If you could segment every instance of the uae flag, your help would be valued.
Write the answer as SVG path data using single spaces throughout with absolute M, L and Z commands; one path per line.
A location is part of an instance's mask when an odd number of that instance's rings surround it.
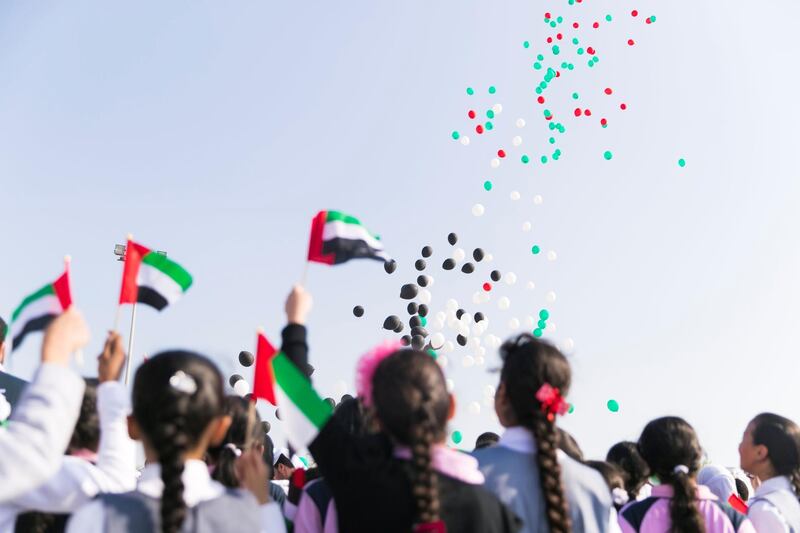
M 48 284 L 26 297 L 14 311 L 11 319 L 12 351 L 18 348 L 29 333 L 44 330 L 52 320 L 69 308 L 72 302 L 69 278 L 69 270 L 65 268 L 65 271 L 55 282 Z
M 153 307 L 159 311 L 180 298 L 192 284 L 192 277 L 183 267 L 168 258 L 165 254 L 151 250 L 128 239 L 124 260 L 125 261 L 120 299 L 119 304 L 132 303 L 142 303 Z
M 313 218 L 310 238 L 308 260 L 330 265 L 343 263 L 352 259 L 363 258 L 375 259 L 385 262 L 391 260 L 384 252 L 383 245 L 379 238 L 373 235 L 354 217 L 338 211 L 321 211 Z
M 277 406 L 289 441 L 294 448 L 302 450 L 307 448 L 333 413 L 330 405 L 322 399 L 312 386 L 309 380 L 284 353 L 276 351 L 263 334 L 258 333 L 253 394 L 253 399 L 262 398 Z

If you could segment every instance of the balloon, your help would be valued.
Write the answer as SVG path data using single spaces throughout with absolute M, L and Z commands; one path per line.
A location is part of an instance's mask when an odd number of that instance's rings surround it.
M 421 287 L 426 287 L 428 284 L 428 277 L 424 275 L 419 275 L 417 279 L 417 284 Z
M 475 360 L 473 356 L 469 355 L 465 355 L 462 359 L 462 364 L 465 368 L 469 368 L 475 365 Z
M 420 326 L 417 326 L 413 327 L 411 332 L 412 336 L 419 336 L 423 337 L 423 339 L 427 337 L 429 334 L 427 330 L 424 327 Z
M 442 267 L 445 270 L 451 270 L 455 267 L 456 263 L 453 259 L 449 258 L 443 262 Z
M 543 197 L 540 195 L 535 195 L 533 201 L 535 205 L 541 205 L 543 202 Z
M 467 136 L 462 136 L 459 141 L 462 145 L 466 146 L 470 144 L 470 138 Z
M 574 348 L 574 341 L 572 338 L 568 338 L 564 340 L 563 345 L 564 350 L 568 352 L 572 351 Z
M 402 332 L 404 328 L 404 324 L 402 322 L 398 322 L 396 326 L 393 331 L 396 333 L 398 333 Z
M 456 317 L 459 321 L 463 315 L 464 315 L 465 311 L 464 309 L 459 308 L 456 312 Z
M 430 341 L 433 348 L 439 350 L 444 346 L 445 342 L 445 338 L 443 334 L 437 332 L 432 335 Z
M 528 281 L 526 285 L 526 288 L 530 290 L 534 290 L 535 288 L 535 283 L 532 281 Z
M 460 431 L 454 431 L 451 436 L 452 441 L 456 444 L 458 444 L 462 442 L 463 437 Z
M 353 313 L 355 317 L 362 317 L 364 314 L 364 308 L 361 306 L 355 306 L 353 309 Z
M 419 335 L 413 335 L 412 338 L 411 344 L 412 348 L 416 350 L 420 350 L 424 347 L 425 343 L 425 339 L 423 336 Z
M 438 311 L 435 316 L 435 320 L 443 322 L 446 320 L 447 316 L 445 312 L 442 311 Z
M 419 316 L 412 316 L 409 320 L 409 325 L 412 329 L 413 328 L 421 326 L 421 320 Z M 412 335 L 414 334 L 412 331 Z
M 399 317 L 394 315 L 390 315 L 384 320 L 383 328 L 387 330 L 395 330 L 398 324 L 401 324 Z
M 262 421 L 261 424 L 261 429 L 263 433 L 268 434 L 271 429 L 271 424 L 267 421 Z
M 456 299 L 451 298 L 446 301 L 445 308 L 448 310 L 452 310 L 454 313 L 459 307 L 459 305 Z
M 419 294 L 418 300 L 419 300 L 421 304 L 428 305 L 429 305 L 432 299 L 432 296 L 430 291 L 426 289 L 422 289 Z
M 419 259 L 415 261 L 415 266 L 416 270 L 421 271 L 425 269 L 427 265 L 426 266 L 426 261 L 423 259 Z
M 409 346 L 411 343 L 412 339 L 410 335 L 405 335 L 401 337 L 401 344 L 404 346 Z
M 467 338 L 464 336 L 460 334 L 458 335 L 457 336 L 457 341 L 460 346 L 465 346 L 467 342 Z
M 484 256 L 484 252 L 481 248 L 477 248 L 473 250 L 473 259 L 477 262 L 479 262 L 483 260 Z
M 501 277 L 501 273 L 497 270 L 493 270 L 490 275 L 492 281 L 496 282 L 500 281 Z
M 471 314 L 466 312 L 464 312 L 461 316 L 459 320 L 460 320 L 462 324 L 468 325 L 472 323 L 473 318 Z
M 516 121 L 516 126 L 519 128 L 521 128 L 525 127 L 525 120 L 521 118 L 518 118 Z
M 473 204 L 472 211 L 471 209 L 473 215 L 477 217 L 481 216 L 484 214 L 485 210 L 484 206 L 482 204 L 478 203 L 474 205 Z
M 520 323 L 518 319 L 515 317 L 511 319 L 510 320 L 508 325 L 510 330 L 514 330 L 518 329 L 520 327 Z
M 397 264 L 395 260 L 390 260 L 386 262 L 384 262 L 384 270 L 385 270 L 387 274 L 391 274 L 396 270 L 397 266 Z
M 477 323 L 482 321 L 485 320 L 485 317 L 483 313 L 479 312 L 476 312 L 474 316 L 474 321 Z
M 498 302 L 498 308 L 501 310 L 505 310 L 509 309 L 510 305 L 510 301 L 509 298 L 504 296 Z
M 446 381 L 446 387 L 449 393 L 453 391 L 455 387 L 455 383 L 454 382 L 451 378 L 447 378 Z
M 495 114 L 500 114 L 502 111 L 502 105 L 498 103 L 497 103 L 492 106 L 492 110 L 493 110 Z
M 450 245 L 454 245 L 457 243 L 458 237 L 455 233 L 449 233 L 447 238 Z
M 512 201 L 516 201 L 519 200 L 521 195 L 520 194 L 518 191 L 513 191 L 510 193 L 510 197 Z
M 430 246 L 426 246 L 422 248 L 421 253 L 422 257 L 426 258 L 430 257 L 433 253 L 432 247 Z
M 521 145 L 523 140 L 521 136 L 515 136 L 512 140 L 512 142 L 513 146 L 517 147 Z
M 418 313 L 421 317 L 425 317 L 429 314 L 429 309 L 427 305 L 423 304 L 420 304 L 418 308 Z
M 447 353 L 451 352 L 455 350 L 455 346 L 452 341 L 446 341 L 444 346 L 442 350 L 446 353 Z
M 465 251 L 461 248 L 458 248 L 454 250 L 452 258 L 457 262 L 463 261 L 465 259 L 466 255 Z
M 412 299 L 416 297 L 419 291 L 419 287 L 414 284 L 406 284 L 401 287 L 400 298 L 408 300 Z
M 334 399 L 329 397 L 327 398 L 325 398 L 324 400 L 333 410 L 336 406 L 336 403 Z
M 238 374 L 234 374 L 229 377 L 229 384 L 231 387 L 235 387 L 235 384 L 239 381 L 244 379 L 244 377 Z
M 468 412 L 473 415 L 479 415 L 481 410 L 480 404 L 478 402 L 472 401 L 468 406 Z
M 491 253 L 487 253 L 485 257 L 485 259 L 487 262 L 491 262 L 493 259 L 493 255 Z
M 556 293 L 553 291 L 549 291 L 546 295 L 546 299 L 548 303 L 552 303 L 556 301 Z
M 240 396 L 244 396 L 250 392 L 250 387 L 246 380 L 242 379 L 236 382 L 233 387 L 235 393 Z
M 463 265 L 461 270 L 463 273 L 470 274 L 474 272 L 475 268 L 474 264 L 468 262 Z
M 240 364 L 245 367 L 249 367 L 253 365 L 254 361 L 254 356 L 251 352 L 247 351 L 241 351 L 238 357 Z
M 547 255 L 547 259 L 550 261 L 555 261 L 557 258 L 557 254 L 555 251 L 551 250 L 552 251 L 548 251 Z
M 433 277 L 429 275 L 425 275 L 424 277 L 425 277 L 427 284 L 428 287 L 432 287 L 434 284 L 434 279 Z
M 517 279 L 517 278 L 516 274 L 512 272 L 508 272 L 505 276 L 505 280 L 506 284 L 510 285 L 514 285 L 516 283 Z
M 413 315 L 417 313 L 418 309 L 418 305 L 414 302 L 410 302 L 407 307 L 407 310 L 408 314 Z
M 493 158 L 490 162 L 491 169 L 492 168 L 498 168 L 500 165 L 500 159 L 496 158 Z
M 522 227 L 522 231 L 524 232 L 528 232 L 532 229 L 532 225 L 531 222 L 527 221 L 523 223 Z

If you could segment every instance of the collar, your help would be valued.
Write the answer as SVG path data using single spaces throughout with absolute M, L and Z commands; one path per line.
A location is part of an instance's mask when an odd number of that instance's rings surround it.
M 667 484 L 652 486 L 651 496 L 659 498 L 672 498 L 674 493 L 672 485 Z M 701 500 L 718 500 L 717 496 L 714 495 L 708 487 L 698 484 L 696 492 L 696 499 Z
M 433 445 L 431 453 L 431 461 L 433 469 L 442 474 L 461 481 L 468 484 L 477 485 L 482 485 L 485 480 L 483 475 L 478 468 L 479 464 L 476 458 L 470 455 L 449 448 L 443 445 Z M 395 447 L 394 456 L 401 459 L 410 460 L 412 456 L 410 449 L 402 446 Z
M 783 491 L 788 491 L 794 493 L 794 490 L 788 477 L 784 476 L 777 476 L 762 482 L 758 489 L 756 489 L 754 497 L 760 497 L 774 492 Z
M 98 460 L 98 453 L 86 448 L 81 448 L 71 452 L 70 455 L 87 461 L 93 464 L 96 464 Z
M 537 449 L 536 442 L 531 432 L 527 429 L 521 426 L 515 426 L 506 429 L 499 441 L 497 445 L 522 453 L 535 453 Z
M 184 489 L 183 497 L 188 507 L 192 507 L 198 503 L 219 497 L 224 493 L 225 489 L 223 485 L 211 479 L 207 466 L 203 461 L 193 459 L 185 462 L 182 478 Z M 160 465 L 156 462 L 145 466 L 138 481 L 137 490 L 145 495 L 155 498 L 160 498 L 163 491 L 163 483 L 161 479 Z

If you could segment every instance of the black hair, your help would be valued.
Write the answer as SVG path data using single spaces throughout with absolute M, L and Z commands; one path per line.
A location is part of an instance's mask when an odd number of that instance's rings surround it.
M 209 449 L 208 454 L 210 462 L 214 464 L 213 479 L 230 488 L 236 488 L 240 486 L 235 470 L 235 463 L 240 453 L 248 450 L 254 442 L 263 443 L 261 432 L 261 420 L 255 408 L 255 404 L 237 395 L 230 395 L 225 398 L 224 414 L 231 417 L 231 424 L 224 438 L 220 444 Z
M 288 458 L 285 454 L 281 453 L 278 458 L 274 463 L 274 467 L 281 465 L 285 466 L 289 468 L 294 468 L 294 465 L 289 457 Z
M 135 376 L 132 394 L 133 416 L 141 430 L 144 438 L 157 454 L 164 486 L 160 507 L 161 529 L 162 533 L 177 533 L 183 524 L 187 510 L 183 496 L 184 486 L 181 478 L 184 468 L 184 455 L 191 447 L 195 446 L 214 419 L 223 415 L 225 395 L 222 375 L 211 361 L 199 354 L 183 351 L 166 351 L 153 356 L 139 367 Z
M 605 461 L 590 460 L 585 462 L 586 465 L 600 473 L 610 492 L 612 492 L 612 500 L 613 498 L 613 491 L 616 489 L 620 489 L 625 490 L 625 476 L 623 471 L 618 465 Z M 614 502 L 615 508 L 618 510 L 623 506 Z
M 499 442 L 499 435 L 493 432 L 485 432 L 477 437 L 475 445 L 475 450 L 489 447 L 494 445 Z
M 569 533 L 572 527 L 561 476 L 561 468 L 557 458 L 559 435 L 556 430 L 555 419 L 543 412 L 541 403 L 535 396 L 544 383 L 557 388 L 564 397 L 567 393 L 571 382 L 571 372 L 568 360 L 552 345 L 527 334 L 522 334 L 507 341 L 500 347 L 500 354 L 504 361 L 500 379 L 513 412 L 519 424 L 532 432 L 537 442 L 536 462 L 538 466 L 547 519 L 551 533 Z
M 6 322 L 0 316 L 0 344 L 2 344 L 6 339 L 8 331 L 8 326 Z
M 432 445 L 445 439 L 447 421 L 450 408 L 450 399 L 442 370 L 430 355 L 421 351 L 402 349 L 382 360 L 375 371 L 372 381 L 375 413 L 386 433 L 401 444 L 410 447 L 412 455 L 411 470 L 412 493 L 416 504 L 416 523 L 431 523 L 440 520 L 440 507 L 438 487 L 438 479 L 433 470 L 431 462 Z
M 584 462 L 584 455 L 579 445 L 573 436 L 568 432 L 559 427 L 556 427 L 556 431 L 558 435 L 558 448 L 571 458 L 579 462 Z
M 694 480 L 701 466 L 703 453 L 694 429 L 683 419 L 676 417 L 663 417 L 654 420 L 647 424 L 640 437 L 638 445 L 639 452 L 649 466 L 653 474 L 657 475 L 661 482 L 669 485 L 674 489 L 670 504 L 671 533 L 703 533 L 705 529 L 704 519 L 700 513 L 695 497 L 696 485 Z
M 67 448 L 67 453 L 69 454 L 82 449 L 86 449 L 96 453 L 99 447 L 100 433 L 100 424 L 97 406 L 97 392 L 98 380 L 93 378 L 88 378 L 84 380 L 85 386 L 79 417 Z
M 357 399 L 351 396 L 344 398 L 336 407 L 334 411 L 334 415 L 340 423 L 342 427 L 346 429 L 349 434 L 356 436 L 363 436 L 366 432 L 366 426 L 365 413 L 361 402 Z
M 788 477 L 793 485 L 795 494 L 800 495 L 800 428 L 796 423 L 789 419 L 773 413 L 763 413 L 756 416 L 752 421 L 753 427 L 752 432 L 754 444 L 766 446 L 770 462 L 776 474 Z
M 738 496 L 746 503 L 749 499 L 749 490 L 746 483 L 741 479 L 735 476 L 735 483 Z
M 642 487 L 647 483 L 649 475 L 649 468 L 646 462 L 640 454 L 636 443 L 628 441 L 622 441 L 612 446 L 609 450 L 606 457 L 606 461 L 617 465 L 623 470 L 625 477 L 625 489 L 628 493 L 629 497 L 629 501 L 635 501 Z

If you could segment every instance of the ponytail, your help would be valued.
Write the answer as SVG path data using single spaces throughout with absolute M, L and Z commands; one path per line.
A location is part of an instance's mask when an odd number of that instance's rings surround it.
M 150 437 L 158 456 L 164 488 L 162 493 L 160 510 L 162 533 L 179 533 L 186 515 L 187 507 L 183 497 L 184 485 L 182 479 L 184 468 L 184 455 L 190 443 L 182 424 L 182 413 L 186 411 L 180 405 L 186 403 L 179 400 L 170 405 L 165 405 L 163 415 L 165 420 Z
M 670 503 L 670 514 L 671 526 L 670 533 L 705 533 L 705 524 L 696 501 L 696 486 L 688 472 L 688 467 L 685 472 L 679 465 L 672 476 L 662 480 L 670 485 L 673 489 L 673 496 Z
M 571 523 L 561 478 L 561 468 L 557 458 L 558 438 L 555 425 L 542 415 L 537 415 L 531 429 L 537 444 L 536 462 L 538 466 L 542 491 L 544 497 L 546 514 L 551 533 L 569 533 L 571 529 Z

